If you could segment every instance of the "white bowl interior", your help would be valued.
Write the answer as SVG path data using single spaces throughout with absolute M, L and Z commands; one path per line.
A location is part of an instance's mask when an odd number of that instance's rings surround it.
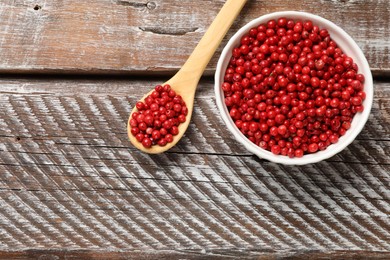
M 277 163 L 299 165 L 313 163 L 321 161 L 333 156 L 342 150 L 352 142 L 361 131 L 368 119 L 372 104 L 373 98 L 373 80 L 369 65 L 362 51 L 352 38 L 342 29 L 333 23 L 319 16 L 304 12 L 290 11 L 276 12 L 262 16 L 250 22 L 234 34 L 225 47 L 222 52 L 217 65 L 215 77 L 215 87 L 216 101 L 222 117 L 228 128 L 238 141 L 244 145 L 247 149 L 259 157 Z M 277 19 L 283 17 L 295 20 L 310 20 L 321 28 L 326 28 L 329 32 L 331 37 L 338 45 L 342 49 L 344 53 L 353 58 L 359 69 L 358 73 L 362 73 L 365 77 L 364 90 L 366 93 L 366 98 L 363 103 L 364 109 L 363 113 L 357 113 L 352 120 L 351 127 L 344 136 L 340 137 L 338 142 L 327 147 L 327 149 L 311 154 L 306 154 L 300 158 L 290 158 L 286 156 L 279 155 L 275 155 L 269 151 L 262 149 L 245 137 L 235 125 L 224 102 L 224 94 L 221 88 L 223 81 L 225 72 L 231 57 L 233 48 L 239 46 L 241 37 L 245 35 L 252 28 L 273 19 Z

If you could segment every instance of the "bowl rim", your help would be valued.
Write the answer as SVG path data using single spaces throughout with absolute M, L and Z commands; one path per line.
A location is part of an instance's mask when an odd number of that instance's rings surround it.
M 372 107 L 373 99 L 373 80 L 370 68 L 368 62 L 361 49 L 349 34 L 336 24 L 320 16 L 311 13 L 299 11 L 280 11 L 263 15 L 251 21 L 239 29 L 229 40 L 223 49 L 217 63 L 214 81 L 214 89 L 216 97 L 216 103 L 223 120 L 231 133 L 234 135 L 235 139 L 245 146 L 245 148 L 260 158 L 273 162 L 288 165 L 301 165 L 319 162 L 335 155 L 352 143 L 363 128 L 368 119 Z M 300 158 L 289 158 L 288 156 L 276 155 L 269 151 L 259 147 L 248 139 L 235 125 L 229 114 L 227 112 L 227 108 L 224 102 L 224 94 L 221 87 L 223 81 L 221 76 L 225 71 L 231 56 L 231 49 L 237 45 L 237 41 L 252 28 L 265 22 L 272 19 L 277 19 L 281 17 L 284 17 L 296 20 L 310 20 L 322 28 L 326 28 L 331 35 L 332 39 L 336 38 L 340 35 L 345 41 L 341 42 L 334 40 L 347 56 L 353 56 L 355 62 L 359 64 L 359 68 L 358 73 L 362 73 L 365 77 L 364 90 L 366 93 L 366 98 L 363 103 L 364 107 L 364 112 L 355 115 L 352 121 L 351 128 L 347 131 L 345 135 L 340 137 L 338 142 L 327 147 L 327 149 L 311 154 L 307 154 Z M 347 46 L 352 47 L 351 49 L 345 50 Z

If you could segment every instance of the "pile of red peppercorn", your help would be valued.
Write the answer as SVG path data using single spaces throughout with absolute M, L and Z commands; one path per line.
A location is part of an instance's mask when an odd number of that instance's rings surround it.
M 188 108 L 180 95 L 177 95 L 175 91 L 171 89 L 170 85 L 157 85 L 150 95 L 149 95 L 142 101 L 137 102 L 136 105 L 137 111 L 133 113 L 129 121 L 132 135 L 146 148 L 149 148 L 153 145 L 165 146 L 168 143 L 173 142 L 173 137 L 179 133 L 179 129 L 178 126 L 182 123 L 186 121 L 186 117 L 188 113 Z
M 323 150 L 335 142 L 350 128 L 352 119 L 356 113 L 364 111 L 363 102 L 366 96 L 363 90 L 364 76 L 358 73 L 358 68 L 353 59 L 345 54 L 332 39 L 327 29 L 321 29 L 310 21 L 295 21 L 284 17 L 277 20 L 270 20 L 266 23 L 251 29 L 241 39 L 240 46 L 233 49 L 231 58 L 224 76 L 224 82 L 221 86 L 225 96 L 225 103 L 233 120 L 240 131 L 251 141 L 260 147 L 270 151 L 274 154 L 295 157 L 301 157 L 305 154 Z

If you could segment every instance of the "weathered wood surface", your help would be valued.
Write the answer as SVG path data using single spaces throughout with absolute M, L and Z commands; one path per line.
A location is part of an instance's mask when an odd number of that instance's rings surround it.
M 390 84 L 385 81 L 375 81 L 375 98 L 372 113 L 364 130 L 348 148 L 326 161 L 308 166 L 282 166 L 259 159 L 245 151 L 228 133 L 216 109 L 211 79 L 202 80 L 197 93 L 193 121 L 180 144 L 168 152 L 160 155 L 146 155 L 132 148 L 128 143 L 125 125 L 132 104 L 156 83 L 165 81 L 129 80 L 34 78 L 17 79 L 3 78 L 0 82 L 0 248 L 0 258 L 7 259 L 39 258 L 44 259 L 130 259 L 135 258 L 158 259 L 199 259 L 210 257 L 217 259 L 235 258 L 344 259 L 390 259 Z
M 0 252 L 0 258 L 5 259 L 28 259 L 51 260 L 83 260 L 87 259 L 110 260 L 146 259 L 149 260 L 156 259 L 160 260 L 207 259 L 219 260 L 232 259 L 256 259 L 260 260 L 273 259 L 280 259 L 299 260 L 303 259 L 318 260 L 330 259 L 351 260 L 381 259 L 385 260 L 389 259 L 389 254 L 384 252 L 360 251 L 344 251 L 318 252 L 314 251 L 310 252 L 274 252 L 262 253 L 246 251 L 235 252 L 232 250 L 222 252 L 218 251 L 214 252 L 200 252 L 192 251 L 190 252 L 162 250 L 158 252 L 144 252 L 140 251 L 136 252 L 120 251 L 122 252 L 102 251 L 74 250 L 27 250 L 22 252 Z
M 223 4 L 222 0 L 156 0 L 150 1 L 142 0 L 96 0 L 92 1 L 62 0 L 41 1 L 21 0 L 2 0 L 0 4 L 0 72 L 29 73 L 52 73 L 135 74 L 160 73 L 171 74 L 183 64 Z M 267 1 L 251 0 L 247 4 L 239 18 L 226 37 L 231 36 L 238 28 L 253 19 L 269 12 L 287 10 L 297 10 L 315 13 L 331 20 L 342 27 L 355 39 L 366 55 L 374 73 L 378 75 L 390 75 L 390 2 L 386 0 L 315 0 L 311 1 L 301 0 L 290 1 L 280 0 Z M 209 74 L 214 70 L 221 48 L 225 45 L 226 39 L 210 64 L 206 73 Z
M 355 39 L 366 55 L 376 77 L 374 106 L 368 122 L 361 134 L 347 149 L 326 161 L 306 166 L 282 166 L 259 159 L 242 148 L 227 131 L 218 113 L 214 98 L 212 77 L 205 77 L 201 82 L 196 97 L 193 121 L 181 142 L 169 152 L 159 155 L 146 155 L 131 147 L 127 139 L 126 122 L 133 104 L 153 86 L 167 79 L 155 77 L 171 74 L 181 66 L 223 4 L 222 0 L 179 1 L 174 0 L 133 1 L 129 0 L 59 1 L 5 0 L 0 3 L 0 259 L 202 259 L 206 258 L 219 259 L 390 259 L 390 2 L 386 0 L 249 1 L 227 36 L 231 36 L 240 26 L 265 13 L 284 10 L 300 10 L 318 14 L 339 24 Z M 212 73 L 225 40 L 206 70 L 206 76 Z M 133 78 L 106 78 L 114 74 L 137 75 Z M 57 74 L 84 74 L 83 77 L 64 77 Z

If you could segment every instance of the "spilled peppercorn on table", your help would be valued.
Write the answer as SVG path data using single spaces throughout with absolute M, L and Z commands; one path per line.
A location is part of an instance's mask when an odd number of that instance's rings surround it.
M 163 1 L 98 0 L 86 1 L 16 1 L 4 0 L 0 5 L 0 259 L 239 259 L 368 259 L 390 259 L 390 2 L 383 0 L 259 1 L 249 0 L 206 70 L 197 91 L 192 121 L 185 135 L 179 144 L 164 154 L 148 155 L 132 147 L 127 138 L 126 125 L 130 111 L 138 100 L 154 86 L 165 81 L 179 69 L 224 3 L 216 0 L 186 1 L 167 0 Z M 251 20 L 266 13 L 285 10 L 294 10 L 310 12 L 324 17 L 343 27 L 356 41 L 368 58 L 374 77 L 374 104 L 368 123 L 355 141 L 338 155 L 320 163 L 303 166 L 285 166 L 268 162 L 251 155 L 229 134 L 216 108 L 213 87 L 213 74 L 221 49 L 236 30 Z

